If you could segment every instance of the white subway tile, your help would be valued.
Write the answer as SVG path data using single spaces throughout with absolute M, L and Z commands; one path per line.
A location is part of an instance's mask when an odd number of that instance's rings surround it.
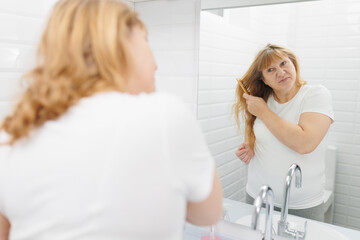
M 338 0 L 331 4 L 330 5 L 328 14 L 331 15 L 341 13 L 360 13 L 360 2 L 356 1 L 340 1 Z
M 37 44 L 40 38 L 40 35 L 44 24 L 42 19 L 30 17 L 25 17 L 13 14 L 0 13 L 0 32 L 2 33 L 0 36 L 0 41 L 7 41 L 24 43 L 31 44 Z
M 157 74 L 163 76 L 189 77 L 194 77 L 197 71 L 196 67 L 197 65 L 195 58 L 194 50 L 185 50 L 183 51 L 154 51 L 154 55 L 158 66 Z
M 340 122 L 336 120 L 332 125 L 331 131 L 335 132 L 344 133 L 354 133 L 356 129 L 355 124 L 351 122 Z
M 232 182 L 231 185 L 227 185 L 227 186 L 223 188 L 223 193 L 224 197 L 227 197 L 231 195 L 235 192 L 238 191 L 239 188 L 241 188 L 241 183 L 239 182 Z
M 333 101 L 333 108 L 335 111 L 339 111 L 352 112 L 355 108 L 356 110 L 356 104 L 355 102 L 345 101 Z M 327 85 L 328 89 L 331 89 Z
M 343 89 L 342 91 L 336 90 L 331 90 L 331 94 L 333 99 L 337 101 L 356 101 L 358 97 L 358 90 L 354 89 L 356 90 L 349 91 L 351 90 L 344 91 Z
M 240 145 L 239 140 L 238 138 L 234 138 L 232 139 L 228 139 L 225 141 L 219 142 L 214 144 L 210 144 L 209 147 L 210 150 L 213 155 L 215 156 L 222 153 L 226 151 L 232 151 L 235 153 L 237 147 Z
M 0 72 L 0 101 L 8 101 L 13 100 L 15 96 L 19 94 L 22 90 L 20 83 L 20 79 L 21 73 L 15 72 Z
M 341 112 L 337 111 L 335 114 L 336 121 L 343 122 L 354 122 L 356 118 L 356 114 L 353 112 Z
M 194 23 L 196 20 L 196 14 L 197 0 L 190 0 L 182 1 L 178 0 L 172 1 L 160 0 L 155 1 L 141 2 L 135 4 L 135 9 L 139 14 L 140 17 L 148 26 L 153 25 L 175 24 L 188 23 Z
M 199 97 L 198 104 L 201 105 L 208 104 L 227 103 L 232 102 L 234 98 L 234 91 L 232 90 L 218 90 L 216 91 L 199 91 Z M 229 109 L 229 108 L 230 107 L 226 108 Z
M 335 202 L 341 204 L 345 205 L 349 205 L 350 203 L 350 198 L 349 196 L 341 195 L 335 195 Z
M 217 168 L 219 175 L 219 177 L 223 177 L 229 173 L 235 171 L 233 170 L 241 167 L 241 161 L 234 160 L 234 161 L 229 162 Z
M 208 130 L 213 130 L 225 127 L 233 126 L 233 121 L 230 120 L 228 116 L 223 116 L 225 117 L 218 117 L 209 119 L 208 124 Z
M 360 228 L 360 217 L 359 219 L 358 215 L 355 217 L 349 216 L 348 219 L 348 225 L 353 228 L 357 230 L 359 230 Z M 354 214 L 354 212 L 351 213 Z M 358 207 L 357 209 L 359 209 Z
M 360 188 L 355 186 L 349 186 L 349 194 L 350 196 L 360 198 Z
M 347 220 L 347 216 L 343 214 L 339 213 L 335 213 L 334 216 L 334 224 L 338 225 L 339 226 L 347 226 L 348 222 Z M 334 203 L 337 204 L 337 202 Z
M 15 0 L 17 1 L 9 0 L 2 0 L 0 6 L 0 11 L 1 11 L 18 14 L 18 15 L 31 16 L 41 18 L 43 18 L 50 14 L 49 13 L 50 10 L 57 0 L 34 0 L 30 1 L 24 0 Z
M 360 166 L 359 156 L 353 155 L 354 154 L 339 152 L 338 150 L 337 155 L 337 161 L 338 163 L 342 163 L 355 166 Z
M 350 201 L 349 205 L 355 207 L 360 208 L 360 198 L 354 197 L 350 197 Z
M 348 174 L 343 174 L 337 173 L 336 176 L 336 183 L 346 185 L 346 184 L 350 184 L 351 182 L 351 176 L 347 175 Z
M 341 143 L 347 143 L 351 144 L 354 143 L 354 138 L 353 134 L 346 133 L 330 132 L 328 136 L 330 141 L 335 141 Z
M 202 75 L 219 76 L 230 76 L 234 78 L 235 78 L 242 75 L 241 70 L 237 64 L 227 64 L 219 63 L 203 62 L 199 62 L 199 71 Z
M 196 29 L 194 23 L 188 24 L 164 25 L 157 25 L 148 27 L 149 33 L 149 42 L 152 49 L 157 51 L 186 50 L 194 50 L 196 45 L 195 39 Z
M 229 128 L 224 128 L 209 132 L 206 133 L 205 136 L 206 139 L 208 144 L 213 144 L 218 142 L 222 142 L 222 141 L 227 139 L 236 137 L 237 136 L 236 132 L 233 127 L 227 127 Z
M 349 144 L 337 143 L 338 151 L 340 153 L 345 153 L 349 154 L 360 155 L 360 149 L 358 145 L 353 144 Z
M 34 66 L 35 58 L 35 48 L 33 47 L 22 45 L 12 44 L 8 44 L 0 43 L 0 69 L 9 69 L 13 70 L 20 69 L 29 69 Z
M 346 184 L 342 184 L 336 183 L 335 186 L 335 194 L 342 194 L 349 195 L 350 193 L 350 185 Z M 338 168 L 335 170 L 338 171 Z
M 359 80 L 348 80 L 342 79 L 344 80 L 328 80 L 324 81 L 324 86 L 331 90 L 352 90 L 357 89 L 360 78 Z
M 360 44 L 359 40 L 360 38 L 359 34 L 353 36 L 339 35 L 328 37 L 325 39 L 322 40 L 326 40 L 326 45 L 329 47 L 358 47 Z
M 227 196 L 227 198 L 235 201 L 245 202 L 245 196 L 244 198 L 245 194 L 244 196 L 245 189 L 242 184 L 240 189 L 236 189 L 238 190 L 229 196 Z
M 216 164 L 217 167 L 225 164 L 236 159 L 235 156 L 234 151 L 232 150 L 227 150 L 215 156 L 214 157 Z
M 169 92 L 174 94 L 181 98 L 186 102 L 192 102 L 192 104 L 195 100 L 195 94 L 196 94 L 194 85 L 195 79 L 191 77 L 178 77 L 174 74 L 173 76 L 167 75 L 169 76 L 160 76 L 156 75 L 156 89 L 159 91 Z
M 239 178 L 241 177 L 240 173 L 241 173 L 240 169 L 241 167 L 239 168 L 234 168 L 233 171 L 226 175 L 222 177 L 221 181 L 223 186 L 226 186 L 231 184 L 232 183 L 236 182 L 240 182 L 241 179 Z
M 354 171 L 351 169 L 354 167 L 350 165 L 347 165 L 339 163 L 339 164 L 336 165 L 336 173 L 338 174 L 345 175 Z M 340 181 L 339 183 L 341 183 Z
M 1 123 L 4 118 L 5 117 L 11 112 L 14 104 L 13 102 L 6 102 L 1 101 L 0 104 L 0 121 Z
M 338 204 L 336 204 L 334 210 L 335 213 L 339 213 L 341 214 L 348 215 L 349 213 L 349 207 L 344 205 Z

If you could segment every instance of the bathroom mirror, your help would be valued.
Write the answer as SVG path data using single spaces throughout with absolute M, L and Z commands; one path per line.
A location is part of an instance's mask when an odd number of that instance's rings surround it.
M 283 1 L 279 0 L 267 1 L 263 0 L 247 1 L 224 0 L 220 1 L 202 0 L 200 23 L 199 81 L 198 88 L 198 118 L 210 149 L 215 158 L 224 189 L 224 197 L 240 201 L 245 201 L 245 189 L 247 178 L 247 167 L 234 154 L 236 149 L 243 141 L 242 131 L 238 132 L 233 119 L 230 115 L 235 96 L 236 79 L 242 76 L 250 65 L 256 53 L 268 43 L 283 45 L 293 50 L 300 60 L 300 74 L 310 84 L 321 84 L 328 88 L 332 94 L 335 120 L 328 133 L 328 143 L 336 148 L 336 163 L 334 183 L 334 208 L 333 223 L 360 231 L 360 40 L 360 0 Z

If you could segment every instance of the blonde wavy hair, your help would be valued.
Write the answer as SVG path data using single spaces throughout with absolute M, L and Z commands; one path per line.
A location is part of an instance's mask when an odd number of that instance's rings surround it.
M 299 62 L 295 54 L 290 50 L 281 46 L 273 44 L 267 44 L 265 48 L 259 51 L 248 70 L 240 80 L 245 87 L 251 95 L 263 98 L 267 102 L 268 98 L 273 92 L 272 88 L 271 88 L 263 82 L 263 78 L 262 71 L 270 66 L 273 61 L 287 57 L 291 60 L 295 67 L 296 71 L 296 84 L 299 86 L 304 85 L 307 83 L 300 77 Z M 239 130 L 240 128 L 240 113 L 245 122 L 245 142 L 248 143 L 251 148 L 254 149 L 256 139 L 253 128 L 256 117 L 248 112 L 246 101 L 243 97 L 243 91 L 239 84 L 236 86 L 235 102 L 232 107 L 232 112 Z
M 60 0 L 54 7 L 38 47 L 36 67 L 21 78 L 28 86 L 11 114 L 6 117 L 0 126 L 0 132 L 4 130 L 10 135 L 10 140 L 5 144 L 12 144 L 17 140 L 28 135 L 30 131 L 47 121 L 56 119 L 82 98 L 93 95 L 98 92 L 110 90 L 123 91 L 126 85 L 126 79 L 131 63 L 131 57 L 126 48 L 126 41 L 134 26 L 145 27 L 137 15 L 129 6 L 116 0 Z

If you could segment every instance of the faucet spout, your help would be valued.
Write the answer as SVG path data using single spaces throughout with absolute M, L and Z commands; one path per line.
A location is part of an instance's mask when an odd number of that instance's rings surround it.
M 260 191 L 254 202 L 254 209 L 253 213 L 252 218 L 251 228 L 255 230 L 257 229 L 261 210 L 262 203 L 266 203 L 266 212 L 265 227 L 264 240 L 272 240 L 272 220 L 274 204 L 273 203 L 273 192 L 272 190 L 269 186 L 265 185 L 260 188 Z
M 296 188 L 300 188 L 302 184 L 302 175 L 301 168 L 296 164 L 292 164 L 289 169 L 286 177 L 285 180 L 283 199 L 281 211 L 281 218 L 278 223 L 278 235 L 288 237 L 294 239 L 305 239 L 306 234 L 306 221 L 305 224 L 305 231 L 301 232 L 296 230 L 290 229 L 287 221 L 288 209 L 289 198 L 290 194 L 290 190 L 292 179 L 295 173 L 295 186 Z
M 302 175 L 301 168 L 296 164 L 292 164 L 289 169 L 287 175 L 285 179 L 284 191 L 283 195 L 283 199 L 281 211 L 281 222 L 286 222 L 287 220 L 288 210 L 288 206 L 290 194 L 290 190 L 292 179 L 295 172 L 295 186 L 296 188 L 300 188 L 302 184 Z

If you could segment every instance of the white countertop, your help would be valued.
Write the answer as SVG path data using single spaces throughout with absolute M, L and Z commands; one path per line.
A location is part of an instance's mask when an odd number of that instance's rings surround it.
M 253 206 L 245 203 L 228 199 L 223 199 L 224 205 L 227 210 L 230 222 L 234 222 L 238 219 L 245 216 L 252 214 L 253 210 Z M 183 240 L 199 240 L 209 228 L 197 227 L 186 222 L 184 236 Z M 350 240 L 360 240 L 360 231 L 358 231 L 338 226 L 320 222 L 319 223 L 329 227 L 341 233 Z M 231 238 L 222 237 L 222 240 L 230 240 Z M 311 240 L 313 239 L 308 239 Z

